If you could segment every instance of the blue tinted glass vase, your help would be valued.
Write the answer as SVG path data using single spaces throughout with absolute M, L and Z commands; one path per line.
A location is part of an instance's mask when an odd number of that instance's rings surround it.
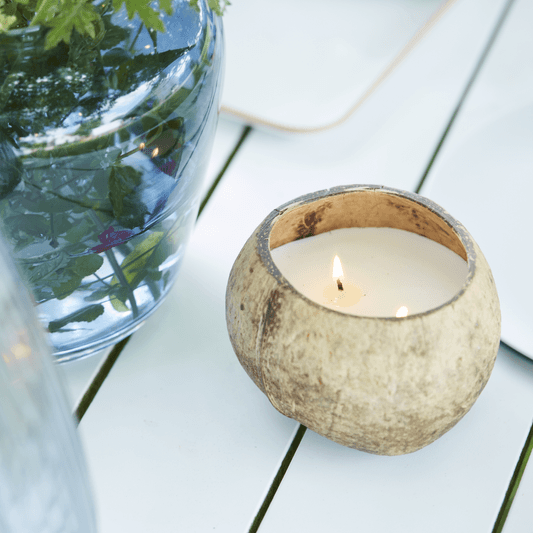
M 104 13 L 102 26 L 95 41 L 74 33 L 68 45 L 62 42 L 51 50 L 45 50 L 46 29 L 29 27 L 0 34 L 0 215 L 7 244 L 37 304 L 38 317 L 49 332 L 56 360 L 63 361 L 89 354 L 120 340 L 135 330 L 166 296 L 175 278 L 197 214 L 202 183 L 215 132 L 223 72 L 223 42 L 221 21 L 202 0 L 195 9 L 186 1 L 174 0 L 172 15 L 162 15 L 166 33 L 151 32 L 137 19 L 129 20 L 126 11 Z M 109 9 L 110 3 L 103 3 L 101 9 Z

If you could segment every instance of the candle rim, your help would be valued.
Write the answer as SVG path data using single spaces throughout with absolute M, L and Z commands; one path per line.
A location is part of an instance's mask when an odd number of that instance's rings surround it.
M 258 252 L 269 273 L 281 284 L 285 286 L 305 300 L 320 309 L 343 315 L 362 319 L 399 321 L 413 319 L 433 313 L 449 305 L 461 297 L 471 283 L 476 269 L 476 254 L 472 239 L 464 226 L 437 204 L 426 197 L 410 192 L 379 185 L 344 185 L 322 190 L 301 196 L 282 205 L 271 212 L 264 220 L 260 226 L 258 234 Z M 280 218 L 288 214 L 294 209 L 316 202 L 327 197 L 374 190 L 378 192 L 406 198 L 426 209 L 444 221 L 454 232 L 457 238 L 464 248 L 468 270 L 466 278 L 460 290 L 451 298 L 438 306 L 419 313 L 409 314 L 405 317 L 387 316 L 372 316 L 348 314 L 338 310 L 324 306 L 312 300 L 298 290 L 284 277 L 271 257 L 270 238 L 273 227 Z

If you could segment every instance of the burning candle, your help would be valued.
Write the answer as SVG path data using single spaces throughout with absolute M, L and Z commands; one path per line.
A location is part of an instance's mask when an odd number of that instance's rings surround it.
M 451 299 L 463 287 L 468 271 L 467 262 L 450 249 L 432 240 L 408 231 L 392 228 L 342 228 L 285 244 L 271 251 L 272 259 L 283 275 L 299 292 L 317 303 L 344 313 L 362 316 L 391 317 L 402 317 L 436 308 Z
M 272 211 L 247 240 L 231 271 L 226 296 L 226 318 L 232 345 L 244 369 L 279 411 L 338 443 L 372 453 L 390 455 L 410 453 L 426 446 L 453 427 L 472 405 L 488 379 L 499 347 L 500 317 L 498 297 L 490 269 L 479 247 L 463 226 L 432 201 L 412 193 L 379 186 L 349 185 L 312 193 L 289 202 Z

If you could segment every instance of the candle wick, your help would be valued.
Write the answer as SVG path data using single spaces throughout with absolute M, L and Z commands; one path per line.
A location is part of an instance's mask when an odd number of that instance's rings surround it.
M 342 283 L 339 278 L 338 280 L 337 278 L 337 283 L 338 289 L 339 291 L 343 291 L 344 290 L 343 287 Z

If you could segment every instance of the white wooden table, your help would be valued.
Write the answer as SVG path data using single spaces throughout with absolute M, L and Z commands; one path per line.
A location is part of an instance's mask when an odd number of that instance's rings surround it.
M 533 193 L 533 5 L 529 0 L 457 0 L 437 21 L 424 38 L 344 123 L 318 134 L 291 134 L 221 116 L 205 190 L 227 166 L 199 219 L 177 282 L 167 300 L 125 345 L 60 367 L 70 388 L 73 409 L 83 415 L 79 428 L 85 448 L 101 533 L 194 532 L 262 533 L 307 532 L 492 532 L 520 533 L 533 531 L 533 467 L 524 468 L 527 457 L 520 459 L 533 418 L 533 309 L 531 197 Z M 422 451 L 402 457 L 377 457 L 332 443 L 278 413 L 249 379 L 235 357 L 226 332 L 224 301 L 228 273 L 245 240 L 272 209 L 304 193 L 351 183 L 374 183 L 420 192 L 439 203 L 468 228 L 488 258 L 498 286 L 503 316 L 502 343 L 491 379 L 470 413 L 449 433 Z M 262 20 L 257 0 L 235 0 L 227 15 L 228 75 L 225 102 L 234 107 L 240 102 L 252 114 L 278 122 L 281 104 L 286 122 L 311 127 L 327 122 L 356 99 L 396 53 L 396 49 L 428 15 L 421 0 L 395 0 L 403 14 L 422 12 L 418 17 L 390 15 L 391 1 L 351 1 L 362 9 L 358 27 L 384 32 L 379 15 L 398 32 L 384 50 L 383 38 L 371 40 L 365 56 L 355 57 L 346 32 L 341 35 L 320 14 L 330 3 L 307 0 L 308 14 L 300 0 L 285 0 L 286 12 L 273 0 L 280 17 L 268 13 L 265 38 L 258 23 L 252 32 L 246 20 Z M 245 84 L 259 77 L 245 62 L 258 56 L 271 70 L 277 62 L 252 52 L 268 45 L 279 56 L 270 34 L 277 19 L 300 16 L 300 28 L 328 28 L 329 55 L 349 69 L 351 57 L 366 68 L 350 94 L 350 72 L 337 88 L 310 87 L 308 100 L 298 87 L 294 105 L 262 97 L 258 80 L 256 101 L 238 96 L 255 90 Z M 506 496 L 516 467 L 524 475 L 513 500 Z M 284 34 L 283 51 L 302 44 L 297 29 L 292 36 Z M 354 5 L 337 0 L 348 12 Z M 298 63 L 304 77 L 309 65 Z M 311 119 L 306 107 L 317 108 Z

